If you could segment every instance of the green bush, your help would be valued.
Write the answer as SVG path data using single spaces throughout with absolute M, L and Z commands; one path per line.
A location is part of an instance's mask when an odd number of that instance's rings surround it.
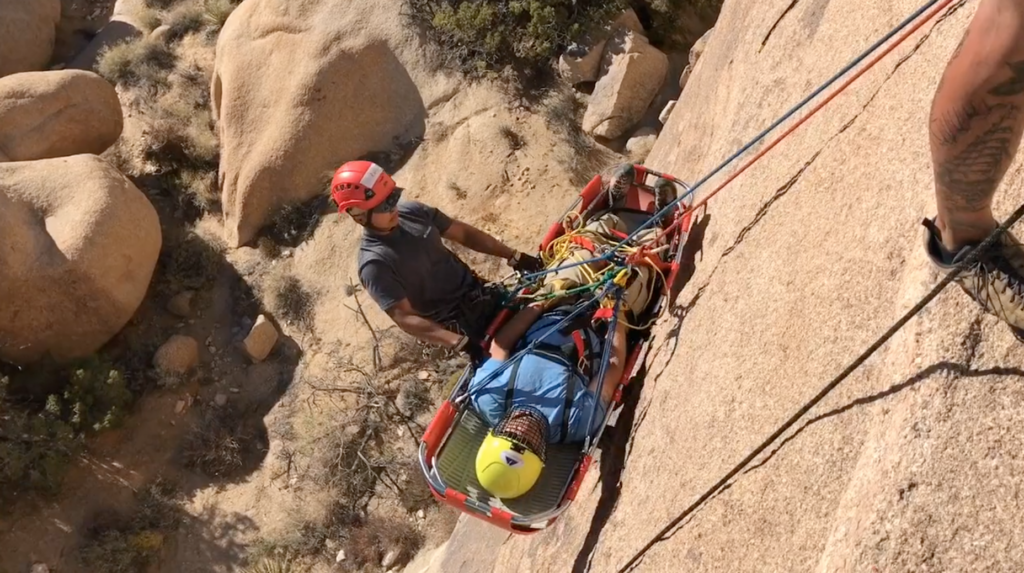
M 6 506 L 22 491 L 37 492 L 49 495 L 57 492 L 72 459 L 81 446 L 80 435 L 75 432 L 72 426 L 59 417 L 59 407 L 55 405 L 36 412 L 8 403 L 9 378 L 0 377 L 0 502 L 0 507 Z
M 0 376 L 0 494 L 0 508 L 22 492 L 51 495 L 57 492 L 74 456 L 79 452 L 85 434 L 116 427 L 121 423 L 133 400 L 121 372 L 104 361 L 91 359 L 50 372 L 42 368 L 23 371 L 15 376 L 18 380 Z M 11 391 L 12 386 L 48 386 L 53 383 L 60 386 L 45 398 L 34 399 Z M 31 388 L 22 393 L 27 394 L 38 388 Z
M 425 27 L 433 39 L 442 47 L 449 62 L 470 74 L 497 72 L 509 66 L 522 75 L 533 76 L 547 68 L 563 49 L 589 31 L 607 23 L 626 6 L 624 0 L 593 0 L 586 2 L 564 0 L 407 0 L 414 20 Z
M 90 361 L 70 371 L 68 384 L 61 398 L 50 396 L 47 405 L 47 410 L 59 410 L 75 430 L 80 432 L 99 431 L 116 427 L 120 425 L 133 398 L 120 371 L 100 361 Z

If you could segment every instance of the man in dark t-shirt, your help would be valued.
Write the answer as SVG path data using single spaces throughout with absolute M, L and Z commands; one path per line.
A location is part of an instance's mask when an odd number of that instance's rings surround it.
M 538 258 L 512 249 L 488 234 L 466 223 L 453 219 L 438 209 L 417 201 L 399 202 L 403 190 L 377 165 L 365 160 L 345 163 L 335 172 L 331 193 L 340 209 L 364 227 L 358 260 L 360 282 L 373 299 L 402 330 L 426 342 L 470 353 L 476 359 L 484 354 L 480 344 L 488 324 L 498 311 L 500 301 L 495 291 L 487 288 L 471 269 L 444 245 L 442 238 L 453 241 L 477 252 L 503 258 L 514 268 L 522 272 L 535 272 L 543 267 Z

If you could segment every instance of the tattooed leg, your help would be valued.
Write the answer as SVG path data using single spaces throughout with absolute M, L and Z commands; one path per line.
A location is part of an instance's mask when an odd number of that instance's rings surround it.
M 938 209 L 936 221 L 946 248 L 953 251 L 966 244 L 982 240 L 997 226 L 991 207 L 993 195 L 1015 155 L 1024 129 L 1024 0 L 980 0 L 979 6 L 963 38 L 948 63 L 932 103 L 930 119 L 930 141 Z

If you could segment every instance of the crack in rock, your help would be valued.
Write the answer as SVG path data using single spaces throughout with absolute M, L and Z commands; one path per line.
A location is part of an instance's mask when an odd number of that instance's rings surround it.
M 768 40 L 781 22 L 795 7 L 799 0 L 792 0 L 775 22 L 772 25 L 762 41 L 757 53 L 760 53 L 765 47 Z

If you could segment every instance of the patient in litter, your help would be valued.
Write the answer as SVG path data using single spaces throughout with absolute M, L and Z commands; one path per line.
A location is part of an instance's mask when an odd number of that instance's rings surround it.
M 633 167 L 628 165 L 618 170 L 605 187 L 611 207 L 593 215 L 582 228 L 566 235 L 559 256 L 549 263 L 548 269 L 559 269 L 546 275 L 532 302 L 523 307 L 496 332 L 490 350 L 490 358 L 480 364 L 468 386 L 474 408 L 492 428 L 478 451 L 475 466 L 478 482 L 495 497 L 509 500 L 523 495 L 534 486 L 544 466 L 547 444 L 583 442 L 599 430 L 626 366 L 628 329 L 651 301 L 659 277 L 649 264 L 637 264 L 622 268 L 605 261 L 576 264 L 599 256 L 644 224 L 650 214 L 623 208 L 624 196 L 634 176 Z M 608 362 L 602 374 L 602 359 L 615 304 L 610 296 L 561 328 L 556 328 L 578 305 L 587 302 L 588 285 L 607 284 L 610 272 L 625 289 L 620 294 Z M 655 185 L 655 212 L 675 198 L 675 185 L 661 178 Z M 630 243 L 631 247 L 651 246 L 661 230 L 655 226 L 641 231 Z M 514 355 L 531 345 L 535 345 L 497 375 L 492 374 Z

